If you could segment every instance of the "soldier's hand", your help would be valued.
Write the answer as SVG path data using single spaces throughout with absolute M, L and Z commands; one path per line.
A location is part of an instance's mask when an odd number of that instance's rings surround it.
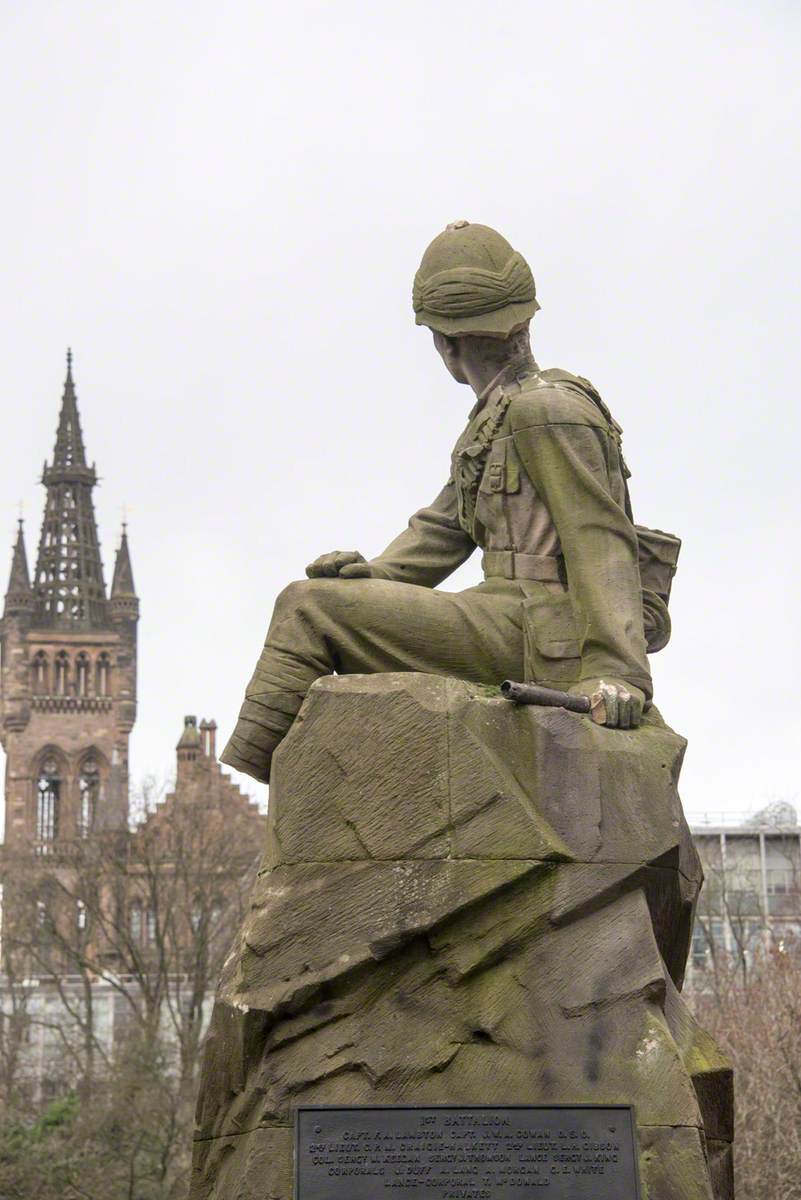
M 358 551 L 334 551 L 322 555 L 306 567 L 306 574 L 309 578 L 340 577 L 347 578 L 370 577 L 372 573 L 370 566 Z
M 597 679 L 583 681 L 570 689 L 571 694 L 588 696 L 591 702 L 591 715 L 594 722 L 612 728 L 628 729 L 637 727 L 641 721 L 645 697 L 641 690 L 618 679 Z

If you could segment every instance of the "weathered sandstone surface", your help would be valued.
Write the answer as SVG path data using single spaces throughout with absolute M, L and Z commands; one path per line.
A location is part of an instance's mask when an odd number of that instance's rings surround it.
M 317 682 L 274 762 L 267 853 L 251 906 L 224 970 L 208 1038 L 199 1104 L 192 1200 L 292 1200 L 292 1113 L 295 1105 L 634 1103 L 640 1139 L 643 1200 L 730 1200 L 732 1105 L 729 1066 L 691 1016 L 680 995 L 701 872 L 676 789 L 685 743 L 652 712 L 638 731 L 609 731 L 565 711 L 514 707 L 480 687 L 436 676 L 401 674 L 328 678 Z

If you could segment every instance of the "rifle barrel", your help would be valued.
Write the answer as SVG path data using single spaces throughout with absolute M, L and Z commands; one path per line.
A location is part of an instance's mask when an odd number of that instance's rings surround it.
M 574 696 L 568 693 L 530 683 L 522 683 L 506 679 L 501 685 L 500 690 L 506 698 L 518 705 L 522 704 L 551 707 L 560 707 L 576 713 L 588 714 L 592 708 L 589 698 L 584 696 Z

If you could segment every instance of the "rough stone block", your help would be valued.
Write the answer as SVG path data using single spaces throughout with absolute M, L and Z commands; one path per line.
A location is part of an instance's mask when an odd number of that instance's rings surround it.
M 638 731 L 608 731 L 564 710 L 517 709 L 483 689 L 456 680 L 408 674 L 336 677 L 316 683 L 273 765 L 267 854 L 244 925 L 225 967 L 208 1039 L 199 1104 L 193 1200 L 249 1200 L 256 1176 L 270 1200 L 291 1200 L 287 1169 L 293 1110 L 299 1104 L 506 1104 L 571 1103 L 635 1104 L 639 1130 L 644 1200 L 730 1200 L 731 1073 L 712 1042 L 696 1025 L 679 996 L 701 872 L 676 790 L 684 743 L 653 710 Z

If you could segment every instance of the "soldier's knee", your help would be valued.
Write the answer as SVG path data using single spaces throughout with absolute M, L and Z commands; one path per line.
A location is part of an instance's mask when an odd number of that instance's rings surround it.
M 293 581 L 283 589 L 276 600 L 275 612 L 283 618 L 291 613 L 306 612 L 313 610 L 328 609 L 336 606 L 338 596 L 343 586 L 348 586 L 345 580 L 320 578 Z
M 296 607 L 302 598 L 305 586 L 309 581 L 298 580 L 290 583 L 282 589 L 277 598 L 275 604 L 276 610 L 283 609 L 290 609 Z

